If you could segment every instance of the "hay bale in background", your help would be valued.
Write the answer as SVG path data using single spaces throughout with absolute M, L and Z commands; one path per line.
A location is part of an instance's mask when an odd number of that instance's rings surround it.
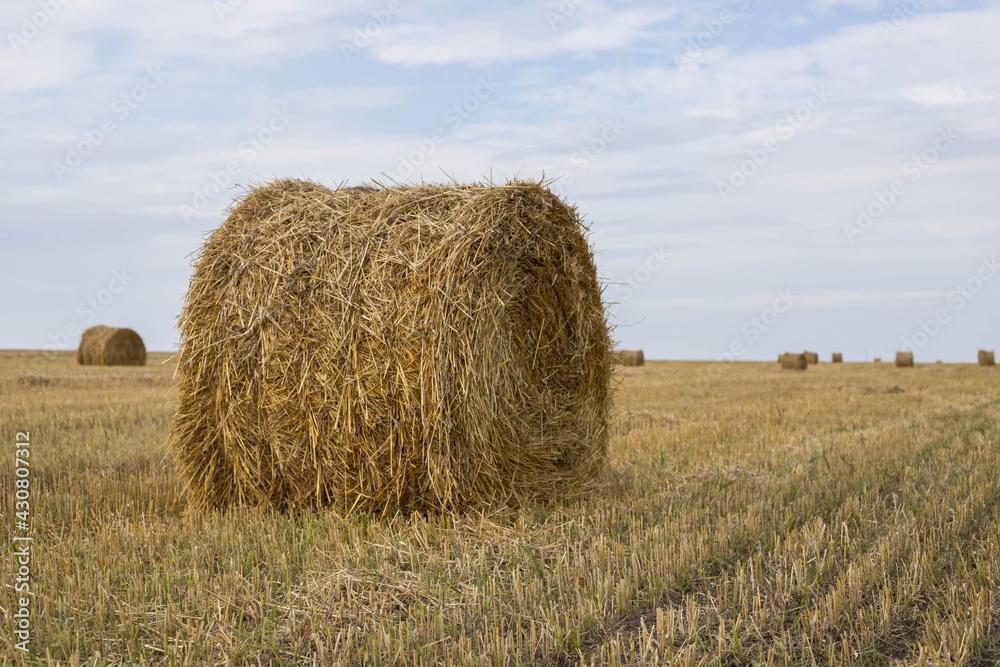
M 606 456 L 611 372 L 610 339 L 595 265 L 578 212 L 538 183 L 328 189 L 306 181 L 280 180 L 249 190 L 199 252 L 180 324 L 182 343 L 177 371 L 179 403 L 170 441 L 196 507 L 205 508 L 241 503 L 288 509 L 317 504 L 374 512 L 444 508 L 452 510 L 589 494 Z
M 807 363 L 810 364 L 815 365 L 819 363 L 818 354 L 814 352 L 805 351 L 804 354 L 807 360 Z
M 785 353 L 781 358 L 781 365 L 782 369 L 801 370 L 806 370 L 808 366 L 808 362 L 806 354 Z
M 832 353 L 831 363 L 842 363 L 843 361 L 842 353 Z
M 876 356 L 873 360 L 873 363 L 881 363 L 881 358 L 877 357 Z
M 146 352 L 144 344 L 141 338 L 134 330 L 126 328 L 115 328 L 102 325 L 98 325 L 84 330 L 77 352 L 77 362 L 81 365 L 146 365 Z
M 632 366 L 640 366 L 644 365 L 644 355 L 642 350 L 615 350 L 612 354 L 615 361 L 621 364 Z
M 995 366 L 995 358 L 994 351 L 980 350 L 978 352 L 978 364 L 981 366 Z
M 895 367 L 914 367 L 914 361 L 913 352 L 896 352 Z

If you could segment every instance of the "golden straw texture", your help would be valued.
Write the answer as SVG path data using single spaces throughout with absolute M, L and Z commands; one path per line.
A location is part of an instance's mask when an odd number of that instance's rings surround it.
M 782 369 L 799 370 L 806 370 L 808 366 L 807 356 L 804 354 L 786 353 L 780 357 Z
M 281 180 L 249 190 L 199 252 L 180 324 L 182 344 L 178 368 L 179 406 L 171 437 L 195 507 L 208 508 L 240 503 L 290 509 L 319 503 L 372 512 L 480 507 L 588 494 L 606 457 L 611 371 L 610 341 L 596 269 L 578 213 L 537 182 L 514 182 L 504 185 L 434 185 L 329 189 L 309 181 Z
M 144 344 L 140 336 L 133 329 L 111 327 L 98 325 L 88 329 L 83 333 L 77 352 L 77 362 L 81 365 L 146 365 L 146 352 Z
M 615 350 L 613 353 L 613 358 L 617 363 L 630 366 L 640 366 L 644 365 L 644 355 L 642 350 Z

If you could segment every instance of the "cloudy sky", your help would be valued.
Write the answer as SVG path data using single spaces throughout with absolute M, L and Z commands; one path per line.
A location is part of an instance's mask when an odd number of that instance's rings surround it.
M 977 348 L 1000 348 L 1000 2 L 833 0 L 794 3 L 739 0 L 659 2 L 596 0 L 470 3 L 453 0 L 288 0 L 278 3 L 261 0 L 6 0 L 0 8 L 0 278 L 1 348 L 76 348 L 80 330 L 97 323 L 133 327 L 153 350 L 173 350 L 192 254 L 222 218 L 238 187 L 279 176 L 311 178 L 325 184 L 456 179 L 558 178 L 552 186 L 586 216 L 620 344 L 645 350 L 648 357 L 770 359 L 787 350 L 843 351 L 846 361 L 882 356 L 911 345 L 918 361 L 974 361 Z

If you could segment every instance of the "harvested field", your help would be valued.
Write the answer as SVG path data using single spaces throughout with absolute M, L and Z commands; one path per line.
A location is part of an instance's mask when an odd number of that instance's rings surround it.
M 177 400 L 166 355 L 152 353 L 146 367 L 77 366 L 73 354 L 2 352 L 0 356 L 0 421 L 6 434 L 30 430 L 38 505 L 31 518 L 33 580 L 38 600 L 34 642 L 56 664 L 202 665 L 206 664 L 599 665 L 767 665 L 996 664 L 1000 654 L 1000 435 L 1000 384 L 974 364 L 925 364 L 901 374 L 890 365 L 821 364 L 805 373 L 786 373 L 772 362 L 726 364 L 707 394 L 696 385 L 710 363 L 649 361 L 640 368 L 621 368 L 606 470 L 592 495 L 569 504 L 540 504 L 461 515 L 411 513 L 380 517 L 323 510 L 290 514 L 241 508 L 188 517 L 175 459 L 165 446 Z M 9 628 L 13 588 L 0 591 L 0 618 Z M 0 500 L 5 511 L 14 506 L 13 485 L 4 483 Z M 12 456 L 0 459 L 0 477 L 13 479 Z M 7 629 L 0 633 L 0 656 L 13 656 Z M 6 569 L 13 561 L 11 541 L 0 542 Z

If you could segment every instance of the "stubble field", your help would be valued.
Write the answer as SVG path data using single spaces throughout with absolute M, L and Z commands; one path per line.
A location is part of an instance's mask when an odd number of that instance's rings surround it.
M 472 516 L 340 516 L 321 510 L 293 516 L 247 510 L 191 516 L 166 445 L 174 403 L 169 355 L 153 353 L 146 368 L 77 367 L 70 353 L 0 352 L 0 431 L 6 446 L 0 461 L 0 574 L 0 663 L 20 664 L 25 658 L 14 646 L 15 534 L 31 537 L 31 645 L 34 664 L 109 664 L 658 665 L 783 665 L 998 664 L 1000 654 L 1000 370 L 966 365 L 821 364 L 805 372 L 781 371 L 776 363 L 655 362 L 621 371 L 604 488 L 583 504 L 525 507 Z M 30 432 L 30 528 L 22 532 L 15 524 L 15 441 L 17 432 Z

